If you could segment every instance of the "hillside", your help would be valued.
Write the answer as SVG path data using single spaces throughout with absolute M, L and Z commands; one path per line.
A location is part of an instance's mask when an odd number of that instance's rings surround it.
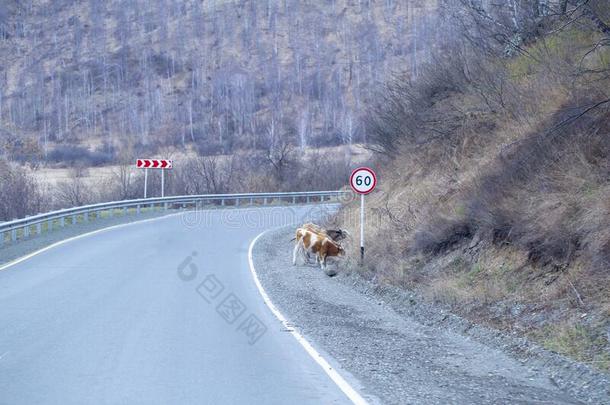
M 68 0 L 19 2 L 10 0 L 0 4 L 0 52 L 3 56 L 0 72 L 0 154 L 12 160 L 29 161 L 45 158 L 49 163 L 80 159 L 88 165 L 112 163 L 124 149 L 153 153 L 163 146 L 193 147 L 201 154 L 229 153 L 235 150 L 269 148 L 281 142 L 303 147 L 344 144 L 362 141 L 366 137 L 359 120 L 373 91 L 395 71 L 407 71 L 416 76 L 418 65 L 427 59 L 440 32 L 433 20 L 437 1 L 245 1 L 199 1 L 155 0 L 103 1 Z
M 359 271 L 379 283 L 397 285 L 417 292 L 421 299 L 434 302 L 475 321 L 529 337 L 544 346 L 601 369 L 610 369 L 610 31 L 610 10 L 605 2 L 568 4 L 565 14 L 554 9 L 534 20 L 524 8 L 520 32 L 514 33 L 510 8 L 505 15 L 490 9 L 459 7 L 445 17 L 447 27 L 457 18 L 463 31 L 450 46 L 451 52 L 433 55 L 435 63 L 425 67 L 417 82 L 398 76 L 381 92 L 367 125 L 379 172 L 380 190 L 368 197 L 367 262 Z M 359 204 L 353 203 L 336 220 L 357 234 Z

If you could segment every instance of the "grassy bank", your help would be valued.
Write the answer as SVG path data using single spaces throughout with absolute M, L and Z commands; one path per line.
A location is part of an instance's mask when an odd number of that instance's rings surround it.
M 524 43 L 511 55 L 489 52 L 469 43 L 451 47 L 451 52 L 440 53 L 415 82 L 399 76 L 388 86 L 371 112 L 368 130 L 374 140 L 381 188 L 368 198 L 368 257 L 364 273 L 378 281 L 406 287 L 468 318 L 530 337 L 548 348 L 604 370 L 610 369 L 610 92 L 610 51 L 605 34 L 586 21 L 566 27 L 564 19 L 551 22 L 544 33 Z M 357 234 L 357 203 L 346 206 L 338 221 Z

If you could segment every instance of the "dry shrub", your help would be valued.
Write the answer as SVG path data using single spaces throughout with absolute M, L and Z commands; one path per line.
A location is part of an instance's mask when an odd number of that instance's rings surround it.
M 604 257 L 603 250 L 599 243 L 605 239 L 604 234 L 608 228 L 608 206 L 602 201 L 608 201 L 608 166 L 606 162 L 610 157 L 610 138 L 604 132 L 603 124 L 608 120 L 608 114 L 602 114 L 595 118 L 585 119 L 559 133 L 553 132 L 540 136 L 534 135 L 518 143 L 508 152 L 499 157 L 495 170 L 476 182 L 476 186 L 466 203 L 468 208 L 465 223 L 476 231 L 491 235 L 495 243 L 516 244 L 529 252 L 531 261 L 544 266 L 550 264 L 564 266 L 569 264 L 576 254 L 585 253 L 593 261 Z
M 405 75 L 397 75 L 379 92 L 375 103 L 365 121 L 369 145 L 371 149 L 389 156 L 398 156 L 401 146 L 411 147 L 424 145 L 450 143 L 455 136 L 463 118 L 463 112 L 450 108 L 444 108 L 443 113 L 439 112 L 437 106 L 447 107 L 441 102 L 457 93 L 462 93 L 466 87 L 469 79 L 454 60 L 463 57 L 457 51 L 438 57 L 434 68 L 426 67 L 424 75 L 415 82 L 411 82 Z
M 19 218 L 39 212 L 43 207 L 43 198 L 42 193 L 38 185 L 26 169 L 15 164 L 12 164 L 4 160 L 0 160 L 0 194 L 2 197 L 0 200 L 0 221 L 4 221 Z

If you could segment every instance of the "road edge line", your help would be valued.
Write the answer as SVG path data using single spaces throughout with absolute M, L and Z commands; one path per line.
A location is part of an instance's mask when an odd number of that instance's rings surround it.
M 40 249 L 13 260 L 0 266 L 0 272 L 6 269 L 29 259 L 63 244 L 82 238 L 106 231 L 123 227 L 158 220 L 169 217 L 182 214 L 182 212 L 178 213 L 172 213 L 153 218 L 150 218 L 132 221 L 120 224 L 113 225 L 71 237 L 53 243 Z
M 326 360 L 320 353 L 316 351 L 313 347 L 288 321 L 273 303 L 261 284 L 253 262 L 253 248 L 256 242 L 270 230 L 261 233 L 254 238 L 251 242 L 248 249 L 248 258 L 250 271 L 256 286 L 266 305 L 274 315 L 305 350 L 309 355 L 324 371 L 329 377 L 341 390 L 348 398 L 353 403 L 357 405 L 368 405 L 368 403 Z

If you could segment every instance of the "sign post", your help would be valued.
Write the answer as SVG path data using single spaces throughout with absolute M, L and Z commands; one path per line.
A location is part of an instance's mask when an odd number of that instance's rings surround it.
M 164 172 L 168 169 L 172 169 L 173 165 L 172 160 L 166 159 L 136 159 L 136 167 L 139 168 L 145 169 L 144 198 L 147 198 L 147 189 L 148 169 L 151 168 L 161 169 L 161 197 L 164 197 Z
M 146 200 L 147 196 L 147 182 L 148 174 L 148 170 L 146 167 L 145 172 L 145 176 L 144 193 L 144 197 Z
M 365 200 L 365 195 L 371 193 L 377 185 L 377 178 L 375 172 L 371 169 L 367 167 L 360 167 L 353 171 L 350 177 L 350 184 L 353 190 L 361 196 L 360 219 L 360 250 L 361 264 L 363 263 L 365 247 L 364 240 L 365 208 L 364 209 Z

